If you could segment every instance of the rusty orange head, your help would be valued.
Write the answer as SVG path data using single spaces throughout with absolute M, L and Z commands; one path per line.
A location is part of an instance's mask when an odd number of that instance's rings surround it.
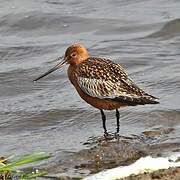
M 67 63 L 71 65 L 75 65 L 79 64 L 85 60 L 89 57 L 89 54 L 87 50 L 83 45 L 79 44 L 74 44 L 67 48 L 66 53 L 65 51 L 65 56 Z
M 66 64 L 75 65 L 79 64 L 87 59 L 89 56 L 87 49 L 81 44 L 74 44 L 72 45 L 66 49 L 65 56 L 61 58 L 57 58 L 57 60 L 61 59 L 63 60 L 51 69 L 34 80 L 35 81 L 36 81 L 42 78 L 56 70 L 62 67 Z

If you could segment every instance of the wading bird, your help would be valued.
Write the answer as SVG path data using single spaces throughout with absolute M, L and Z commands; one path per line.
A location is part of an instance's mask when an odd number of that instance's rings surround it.
M 36 81 L 67 64 L 69 64 L 68 71 L 68 75 L 69 79 L 76 89 L 81 98 L 89 104 L 94 107 L 99 109 L 101 113 L 104 131 L 104 135 L 108 135 L 106 127 L 106 117 L 103 110 L 116 110 L 117 128 L 116 134 L 120 133 L 119 132 L 119 123 L 120 115 L 118 109 L 122 107 L 128 106 L 132 106 L 150 104 L 155 104 L 159 103 L 155 97 L 148 94 L 137 86 L 128 76 L 128 75 L 121 65 L 113 62 L 109 59 L 102 58 L 96 57 L 91 57 L 86 49 L 83 45 L 79 44 L 74 44 L 68 47 L 63 58 L 61 62 L 47 72 L 42 75 L 33 81 Z

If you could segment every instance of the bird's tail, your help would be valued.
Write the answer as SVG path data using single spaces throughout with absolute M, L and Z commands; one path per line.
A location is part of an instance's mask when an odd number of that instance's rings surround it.
M 159 103 L 158 98 L 157 98 L 153 96 L 148 94 L 144 94 L 143 96 L 135 97 L 137 96 L 132 97 L 134 96 L 120 96 L 113 99 L 115 101 L 116 101 L 132 106 L 140 105 L 151 104 L 157 104 Z

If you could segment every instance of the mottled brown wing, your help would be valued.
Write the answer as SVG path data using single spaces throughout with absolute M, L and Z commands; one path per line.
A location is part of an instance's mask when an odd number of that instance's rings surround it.
M 79 65 L 76 72 L 78 83 L 80 87 L 84 92 L 93 97 L 96 97 L 102 99 L 110 99 L 126 103 L 133 105 L 150 103 L 155 100 L 155 97 L 149 95 L 142 90 L 134 84 L 130 78 L 128 78 L 128 76 L 126 72 L 122 67 L 121 65 L 114 63 L 111 61 L 107 59 L 95 58 L 89 58 L 87 61 Z

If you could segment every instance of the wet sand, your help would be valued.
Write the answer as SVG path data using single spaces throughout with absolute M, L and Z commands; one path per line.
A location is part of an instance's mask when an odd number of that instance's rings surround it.
M 159 180 L 157 179 L 164 180 L 179 180 L 180 176 L 180 168 L 170 168 L 166 170 L 159 170 L 152 173 L 145 173 L 140 175 L 132 176 L 125 178 L 121 179 L 124 180 Z
M 57 167 L 56 165 L 47 169 L 50 173 L 44 177 L 49 178 L 58 178 L 58 177 L 70 179 L 81 178 L 91 174 L 97 173 L 101 171 L 113 168 L 119 166 L 126 166 L 131 164 L 137 160 L 142 157 L 147 157 L 145 156 L 151 155 L 155 157 L 161 157 L 164 151 L 170 151 L 170 149 L 174 151 L 178 150 L 176 148 L 173 150 L 173 147 L 169 147 L 169 144 L 162 147 L 158 146 L 154 146 L 154 141 L 151 145 L 153 139 L 146 136 L 142 136 L 141 138 L 134 136 L 130 137 L 126 137 L 120 136 L 119 139 L 114 138 L 113 134 L 109 140 L 108 140 L 103 137 L 99 138 L 92 138 L 84 144 L 88 147 L 87 148 L 75 153 L 70 153 L 63 161 L 59 162 L 60 163 Z M 137 178 L 149 176 L 145 174 L 143 175 L 138 175 Z M 178 175 L 179 171 L 175 172 L 176 171 L 172 168 L 173 172 Z M 170 177 L 171 170 L 168 171 Z M 161 170 L 156 173 L 161 173 Z M 50 172 L 54 172 L 53 174 Z

